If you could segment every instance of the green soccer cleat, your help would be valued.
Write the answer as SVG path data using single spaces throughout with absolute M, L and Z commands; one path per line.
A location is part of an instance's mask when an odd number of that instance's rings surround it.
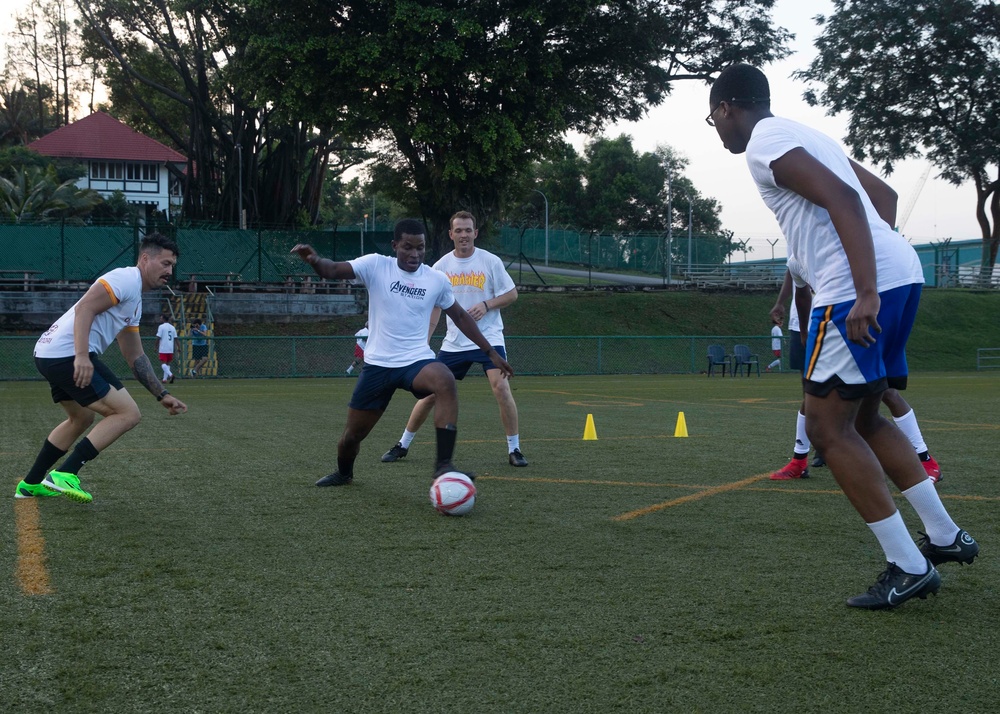
M 22 479 L 16 488 L 15 495 L 15 499 L 26 499 L 40 497 L 58 497 L 61 493 L 52 491 L 40 484 L 28 484 Z
M 92 502 L 92 495 L 81 488 L 78 476 L 74 474 L 55 471 L 51 471 L 42 482 L 42 486 L 50 490 L 61 494 L 74 501 L 81 503 L 88 503 Z

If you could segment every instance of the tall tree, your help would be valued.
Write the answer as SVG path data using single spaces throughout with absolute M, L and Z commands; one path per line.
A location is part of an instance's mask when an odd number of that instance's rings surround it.
M 268 105 L 236 83 L 243 69 L 243 46 L 231 34 L 242 25 L 241 3 L 216 2 L 200 3 L 141 2 L 137 0 L 75 0 L 85 22 L 89 54 L 103 61 L 115 112 L 135 126 L 185 154 L 190 162 L 186 175 L 184 216 L 190 220 L 221 220 L 238 225 L 242 206 L 251 225 L 289 226 L 315 221 L 320 209 L 322 182 L 330 170 L 342 171 L 357 162 L 356 153 L 343 151 L 345 144 L 331 128 L 319 128 Z
M 898 160 L 924 154 L 949 182 L 958 185 L 972 179 L 978 196 L 975 210 L 983 241 L 981 277 L 987 280 L 995 263 L 1000 242 L 1000 5 L 986 0 L 834 0 L 835 12 L 829 17 L 816 17 L 824 28 L 816 43 L 819 54 L 806 70 L 798 73 L 801 78 L 826 85 L 820 93 L 807 92 L 807 102 L 829 106 L 831 113 L 850 112 L 847 143 L 861 157 L 869 156 L 889 174 Z
M 444 244 L 448 217 L 458 208 L 472 210 L 485 223 L 494 220 L 505 190 L 527 166 L 543 157 L 570 128 L 593 134 L 609 121 L 637 119 L 669 93 L 671 82 L 681 79 L 706 79 L 735 60 L 762 64 L 782 56 L 787 33 L 771 23 L 772 0 L 428 0 L 250 0 L 243 23 L 253 86 L 294 114 L 321 125 L 340 125 L 352 137 L 381 140 L 395 158 L 395 169 L 405 168 L 421 215 L 430 223 L 437 253 Z

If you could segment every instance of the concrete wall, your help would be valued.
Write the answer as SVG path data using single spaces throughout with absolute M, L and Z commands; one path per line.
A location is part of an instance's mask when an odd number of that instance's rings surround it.
M 356 294 L 328 295 L 284 293 L 220 293 L 208 298 L 215 320 L 230 323 L 279 322 L 305 322 L 324 319 L 333 316 L 360 315 L 367 307 Z M 0 291 L 0 329 L 12 330 L 46 328 L 77 301 L 83 294 L 82 290 L 25 292 L 19 291 Z M 166 306 L 167 291 L 145 293 L 143 300 L 143 323 L 154 324 L 156 317 Z

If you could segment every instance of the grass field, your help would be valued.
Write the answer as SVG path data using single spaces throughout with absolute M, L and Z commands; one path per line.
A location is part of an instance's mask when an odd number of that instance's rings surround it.
M 404 462 L 378 462 L 401 432 L 413 398 L 400 392 L 363 448 L 352 487 L 318 490 L 312 482 L 331 470 L 352 380 L 184 381 L 172 390 L 189 404 L 189 414 L 171 418 L 150 399 L 140 399 L 145 421 L 82 471 L 95 503 L 85 507 L 62 499 L 14 501 L 12 490 L 61 412 L 48 401 L 44 383 L 0 383 L 8 505 L 0 518 L 0 710 L 7 712 L 927 712 L 995 712 L 1000 682 L 997 443 L 1000 430 L 1000 374 L 914 374 L 908 395 L 945 477 L 939 488 L 956 520 L 978 539 L 984 551 L 973 566 L 943 565 L 941 595 L 881 613 L 845 608 L 844 598 L 866 590 L 884 566 L 879 547 L 823 468 L 802 482 L 770 482 L 766 475 L 789 458 L 801 384 L 792 374 L 743 379 L 691 377 L 514 378 L 527 470 L 508 467 L 496 406 L 482 377 L 463 382 L 457 465 L 478 472 L 479 500 L 470 516 L 449 519 L 435 513 L 426 499 L 434 453 L 432 429 L 422 430 Z M 587 414 L 593 414 L 598 440 L 582 441 Z M 679 412 L 684 412 L 689 438 L 673 437 Z M 904 500 L 902 513 L 914 535 L 920 523 Z

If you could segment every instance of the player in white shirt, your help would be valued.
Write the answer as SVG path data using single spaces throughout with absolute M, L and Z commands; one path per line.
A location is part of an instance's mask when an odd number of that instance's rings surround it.
M 188 407 L 164 388 L 142 346 L 138 327 L 142 311 L 141 292 L 163 287 L 171 277 L 178 258 L 177 243 L 163 235 L 154 232 L 141 241 L 137 266 L 115 269 L 100 277 L 77 303 L 59 318 L 37 341 L 34 351 L 36 367 L 50 384 L 52 397 L 66 412 L 67 418 L 49 434 L 28 474 L 17 486 L 15 496 L 19 498 L 63 495 L 77 502 L 90 503 L 93 497 L 80 486 L 79 473 L 82 466 L 139 423 L 141 416 L 137 405 L 116 375 L 98 357 L 115 340 L 135 377 L 172 415 L 185 412 Z M 58 470 L 49 471 L 93 424 L 96 413 L 103 417 L 77 445 Z
M 434 269 L 444 272 L 448 276 L 457 300 L 476 321 L 480 330 L 499 354 L 506 358 L 503 324 L 500 309 L 513 303 L 517 298 L 517 291 L 500 258 L 474 245 L 478 234 L 474 215 L 461 210 L 450 218 L 449 236 L 456 247 L 434 264 Z M 525 467 L 529 464 L 520 449 L 518 413 L 508 380 L 494 366 L 489 357 L 460 331 L 452 320 L 448 318 L 446 336 L 438 356 L 452 371 L 458 381 L 462 379 L 476 363 L 484 370 L 498 404 L 506 436 L 509 464 L 516 467 Z M 414 406 L 400 441 L 382 456 L 382 462 L 394 462 L 406 456 L 415 435 L 433 408 L 434 400 L 433 395 L 418 401 Z M 434 332 L 440 318 L 440 310 L 435 309 L 431 316 L 430 335 Z
M 162 381 L 165 383 L 174 383 L 174 378 L 170 365 L 175 353 L 175 347 L 177 336 L 176 330 L 170 321 L 169 315 L 165 314 L 160 314 L 161 323 L 157 329 L 158 347 L 158 352 L 163 374 Z
M 773 368 L 780 370 L 781 362 L 781 353 L 783 333 L 779 324 L 773 324 L 771 331 L 771 345 L 772 351 L 776 359 L 766 367 L 766 371 L 770 372 Z
M 349 405 L 346 425 L 338 443 L 337 470 L 317 481 L 317 486 L 342 486 L 353 482 L 353 469 L 361 444 L 381 417 L 396 390 L 402 387 L 420 398 L 432 395 L 436 397 L 435 422 L 437 443 L 436 475 L 455 470 L 452 459 L 457 436 L 458 400 L 455 380 L 450 370 L 435 358 L 427 340 L 427 327 L 434 308 L 442 309 L 474 343 L 486 352 L 506 379 L 514 373 L 505 359 L 497 353 L 469 315 L 455 299 L 447 276 L 423 264 L 426 248 L 425 230 L 421 223 L 410 218 L 396 223 L 392 245 L 396 258 L 371 254 L 344 263 L 321 258 L 310 245 L 298 244 L 292 250 L 321 277 L 336 280 L 355 279 L 367 287 L 369 298 L 369 336 L 365 353 L 366 365 L 360 375 Z
M 369 334 L 368 325 L 366 321 L 366 325 L 355 333 L 356 343 L 354 350 L 354 358 L 352 362 L 346 370 L 346 374 L 352 374 L 355 368 L 363 363 L 364 359 L 364 352 L 366 348 L 367 341 Z
M 887 560 L 887 568 L 867 592 L 846 600 L 849 607 L 885 609 L 939 591 L 941 580 L 934 565 L 949 561 L 971 563 L 979 552 L 978 543 L 954 523 L 902 431 L 879 414 L 880 397 L 887 387 L 906 388 L 905 346 L 915 315 L 923 280 L 921 266 L 912 247 L 886 223 L 896 211 L 896 194 L 887 184 L 849 159 L 834 140 L 799 123 L 776 117 L 771 113 L 769 85 L 763 73 L 748 65 L 734 65 L 721 72 L 710 92 L 708 123 L 715 127 L 726 149 L 735 154 L 746 153 L 749 170 L 765 203 L 773 211 L 788 243 L 789 253 L 801 261 L 806 283 L 815 291 L 808 331 L 804 380 L 807 429 L 847 497 L 878 539 Z M 918 547 L 910 536 L 884 479 L 886 473 L 919 515 L 926 532 Z

